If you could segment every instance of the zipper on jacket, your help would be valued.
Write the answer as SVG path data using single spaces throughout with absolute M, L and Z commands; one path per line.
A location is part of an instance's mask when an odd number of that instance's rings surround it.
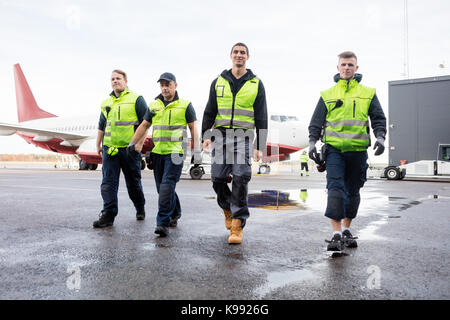
M 234 115 L 235 105 L 235 95 L 233 94 L 232 110 L 231 118 L 230 123 L 230 128 L 233 128 Z
M 118 111 L 118 120 L 120 120 L 120 106 L 119 104 Z
M 171 118 L 171 111 L 173 110 L 169 110 L 169 123 L 168 123 L 170 126 Z
M 356 104 L 355 100 L 353 100 L 353 118 L 355 118 L 355 114 Z

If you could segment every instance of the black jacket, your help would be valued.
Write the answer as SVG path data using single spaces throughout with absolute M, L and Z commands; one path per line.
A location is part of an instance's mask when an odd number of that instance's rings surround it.
M 259 80 L 258 93 L 253 106 L 254 112 L 254 116 L 257 138 L 255 147 L 259 150 L 264 151 L 266 146 L 268 122 L 267 115 L 267 107 L 265 91 L 262 81 Z M 203 115 L 202 128 L 202 138 L 205 132 L 213 127 L 218 111 L 217 100 L 215 87 L 218 77 L 211 83 L 209 98 Z M 248 79 L 255 77 L 255 76 L 251 70 L 247 68 L 247 73 L 239 79 L 234 78 L 230 70 L 224 70 L 220 75 L 229 82 L 233 95 L 236 95 Z
M 386 134 L 386 118 L 382 108 L 376 94 L 375 94 L 370 104 L 368 113 L 370 120 L 371 126 L 374 133 L 375 137 L 381 137 L 385 138 Z M 320 97 L 310 122 L 309 127 L 309 141 L 318 141 L 321 136 L 322 130 L 324 126 L 327 113 L 327 109 L 322 97 Z M 354 77 L 356 81 L 360 82 L 362 78 L 361 74 L 356 73 Z M 341 79 L 338 73 L 334 77 L 334 81 L 337 82 Z

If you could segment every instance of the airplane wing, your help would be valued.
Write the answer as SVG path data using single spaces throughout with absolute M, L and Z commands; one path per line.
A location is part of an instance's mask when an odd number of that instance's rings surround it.
M 89 137 L 88 135 L 83 135 L 70 133 L 66 133 L 57 131 L 40 129 L 36 128 L 29 127 L 18 124 L 0 123 L 0 135 L 4 136 L 11 135 L 15 133 L 20 133 L 30 135 L 34 135 L 33 140 L 42 142 L 51 140 L 52 139 L 60 139 L 65 141 L 72 145 L 79 145 L 81 142 Z

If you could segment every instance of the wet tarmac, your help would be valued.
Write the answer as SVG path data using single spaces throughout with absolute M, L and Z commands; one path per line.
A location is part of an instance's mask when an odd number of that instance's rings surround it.
M 449 183 L 369 180 L 363 189 L 360 211 L 352 226 L 353 233 L 358 237 L 359 248 L 347 250 L 337 258 L 326 252 L 325 239 L 332 237 L 329 222 L 323 215 L 326 204 L 325 174 L 313 173 L 308 177 L 301 177 L 299 173 L 281 170 L 270 176 L 254 175 L 249 185 L 249 199 L 251 215 L 244 230 L 244 239 L 242 245 L 227 245 L 228 232 L 224 227 L 222 214 L 207 176 L 195 182 L 184 175 L 176 187 L 184 211 L 177 228 L 171 228 L 169 238 L 159 238 L 154 233 L 157 205 L 157 197 L 152 173 L 146 169 L 143 173 L 143 184 L 147 202 L 146 206 L 147 216 L 144 221 L 137 221 L 122 178 L 119 193 L 119 213 L 113 227 L 93 230 L 92 222 L 98 218 L 102 203 L 100 195 L 101 172 L 40 169 L 0 168 L 0 299 L 222 299 L 226 300 L 265 299 L 450 299 L 450 187 Z

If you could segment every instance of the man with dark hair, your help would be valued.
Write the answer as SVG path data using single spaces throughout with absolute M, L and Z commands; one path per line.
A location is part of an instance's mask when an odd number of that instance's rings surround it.
M 259 161 L 262 151 L 266 151 L 267 127 L 267 107 L 264 87 L 260 79 L 256 77 L 250 69 L 246 69 L 246 63 L 249 58 L 248 49 L 244 43 L 236 43 L 232 48 L 230 56 L 232 63 L 232 69 L 223 71 L 211 84 L 209 98 L 203 115 L 202 134 L 204 140 L 203 147 L 207 152 L 213 143 L 211 177 L 213 188 L 216 192 L 218 205 L 222 208 L 225 216 L 225 226 L 231 232 L 227 243 L 238 244 L 242 242 L 243 229 L 249 216 L 248 203 L 248 183 L 251 178 L 251 154 L 253 149 L 254 160 Z M 231 174 L 232 178 L 232 190 L 227 186 Z M 255 142 L 253 132 L 256 127 L 256 138 Z
M 154 232 L 162 237 L 169 235 L 169 227 L 176 227 L 181 215 L 181 204 L 175 189 L 182 173 L 184 153 L 187 143 L 186 127 L 189 127 L 193 143 L 195 163 L 201 163 L 200 144 L 196 126 L 196 114 L 191 102 L 178 97 L 176 77 L 172 73 L 166 72 L 161 75 L 159 79 L 161 93 L 149 106 L 142 122 L 131 141 L 129 147 L 131 153 L 142 150 L 142 143 L 138 143 L 146 136 L 148 128 L 153 124 L 153 132 L 152 136 L 154 147 L 151 154 L 151 158 L 154 165 L 154 175 L 157 191 L 159 195 L 158 202 L 157 225 Z
M 376 140 L 374 146 L 376 157 L 384 152 L 384 144 L 386 133 L 386 119 L 374 89 L 366 87 L 360 84 L 363 75 L 355 72 L 359 69 L 356 56 L 353 52 L 347 51 L 338 55 L 339 59 L 337 68 L 339 73 L 334 76 L 335 86 L 322 92 L 309 126 L 309 157 L 317 162 L 321 162 L 315 145 L 320 137 L 325 144 L 322 150 L 326 165 L 328 197 L 325 216 L 331 219 L 333 231 L 333 236 L 326 248 L 330 251 L 341 251 L 344 246 L 352 248 L 357 247 L 357 243 L 349 229 L 352 221 L 356 217 L 360 202 L 360 190 L 366 181 L 367 161 L 368 156 L 366 150 L 370 145 L 369 117 Z M 343 226 L 341 230 L 341 221 Z
M 96 142 L 97 152 L 102 158 L 102 169 L 103 177 L 101 187 L 101 193 L 103 200 L 103 209 L 101 212 L 100 219 L 93 223 L 93 228 L 101 228 L 112 226 L 115 218 L 118 213 L 118 199 L 117 195 L 119 185 L 120 171 L 123 170 L 129 196 L 136 208 L 136 220 L 144 220 L 145 216 L 145 200 L 141 183 L 141 154 L 137 153 L 131 156 L 127 153 L 126 149 L 134 134 L 135 130 L 142 121 L 147 108 L 144 98 L 128 89 L 126 73 L 117 69 L 112 72 L 111 79 L 111 83 L 113 90 L 108 99 L 104 100 L 101 106 L 101 111 Z

